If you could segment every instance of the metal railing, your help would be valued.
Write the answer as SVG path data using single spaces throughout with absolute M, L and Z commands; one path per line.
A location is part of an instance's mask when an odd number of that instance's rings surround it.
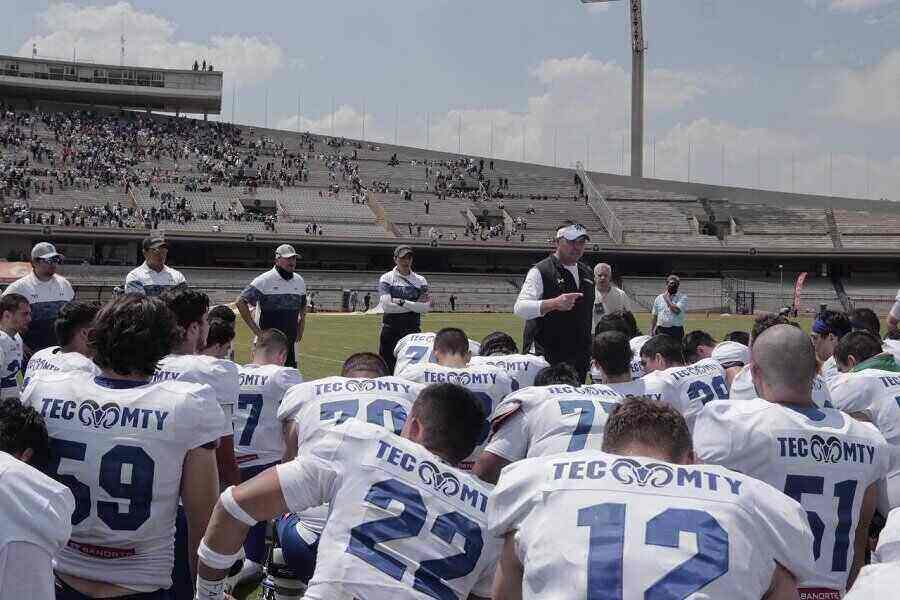
M 580 161 L 576 163 L 576 169 L 589 199 L 589 205 L 606 229 L 611 239 L 620 244 L 623 242 L 623 227 L 621 222 L 607 203 L 604 197 L 594 185 L 584 169 Z

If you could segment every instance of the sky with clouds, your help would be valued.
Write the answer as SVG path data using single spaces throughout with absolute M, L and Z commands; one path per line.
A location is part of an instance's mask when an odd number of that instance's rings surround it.
M 197 57 L 226 72 L 222 120 L 292 129 L 300 129 L 360 137 L 364 124 L 366 138 L 409 145 L 569 166 L 580 159 L 594 170 L 623 173 L 629 166 L 630 54 L 628 2 L 584 5 L 578 0 L 459 0 L 392 0 L 388 2 L 342 2 L 267 0 L 237 3 L 207 0 L 101 1 L 0 0 L 5 18 L 0 27 L 5 42 L 0 52 L 30 56 L 35 45 L 39 56 L 119 63 L 119 36 L 126 36 L 126 63 L 188 68 Z M 900 198 L 900 0 L 643 0 L 647 43 L 645 175 L 810 193 Z

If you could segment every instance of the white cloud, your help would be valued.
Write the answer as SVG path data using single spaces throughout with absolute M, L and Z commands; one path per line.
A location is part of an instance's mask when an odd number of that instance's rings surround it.
M 68 2 L 50 4 L 48 8 L 37 16 L 40 32 L 28 38 L 18 52 L 19 56 L 31 56 L 33 44 L 37 46 L 39 56 L 62 58 L 70 58 L 74 48 L 79 59 L 119 65 L 119 39 L 123 32 L 126 38 L 126 64 L 157 67 L 190 68 L 195 60 L 205 60 L 219 70 L 223 70 L 228 81 L 243 85 L 258 83 L 267 79 L 284 64 L 285 59 L 282 49 L 270 41 L 251 36 L 218 34 L 202 42 L 177 39 L 177 24 L 162 17 L 138 9 L 127 2 L 121 1 L 107 6 L 77 6 Z
M 830 4 L 830 10 L 840 12 L 850 12 L 855 13 L 869 10 L 894 3 L 897 0 L 832 0 Z
M 900 50 L 892 50 L 875 66 L 859 69 L 840 69 L 830 76 L 833 92 L 833 101 L 825 114 L 855 123 L 869 125 L 900 125 L 900 54 Z

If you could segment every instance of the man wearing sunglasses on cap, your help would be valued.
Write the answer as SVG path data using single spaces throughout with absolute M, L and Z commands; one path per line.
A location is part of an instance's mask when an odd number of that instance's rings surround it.
M 67 279 L 56 273 L 57 266 L 62 263 L 64 257 L 56 251 L 55 246 L 48 242 L 40 242 L 33 247 L 31 254 L 32 273 L 15 281 L 6 288 L 2 295 L 13 293 L 19 294 L 26 298 L 30 306 L 31 320 L 29 327 L 23 335 L 23 350 L 26 360 L 34 353 L 47 347 L 57 345 L 54 324 L 61 309 L 74 299 L 74 290 Z
M 580 261 L 589 237 L 585 228 L 579 224 L 566 223 L 558 227 L 554 252 L 529 270 L 514 307 L 514 314 L 527 321 L 534 321 L 534 341 L 537 349 L 551 365 L 565 362 L 573 366 L 583 383 L 589 367 L 592 313 L 594 301 L 595 286 L 592 269 Z
M 170 288 L 186 285 L 186 280 L 182 273 L 167 265 L 168 247 L 165 237 L 161 234 L 153 233 L 142 241 L 142 249 L 145 262 L 131 271 L 126 276 L 124 290 L 126 294 L 135 293 L 155 297 Z

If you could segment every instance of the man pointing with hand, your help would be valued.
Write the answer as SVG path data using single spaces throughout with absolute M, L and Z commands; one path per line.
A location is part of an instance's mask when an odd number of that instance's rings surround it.
M 566 362 L 574 367 L 583 381 L 589 368 L 592 312 L 594 301 L 594 282 L 592 270 L 580 260 L 589 237 L 585 228 L 579 224 L 565 223 L 556 231 L 556 251 L 530 269 L 515 304 L 514 313 L 522 319 L 535 321 L 534 330 L 534 341 L 539 353 L 551 364 Z

